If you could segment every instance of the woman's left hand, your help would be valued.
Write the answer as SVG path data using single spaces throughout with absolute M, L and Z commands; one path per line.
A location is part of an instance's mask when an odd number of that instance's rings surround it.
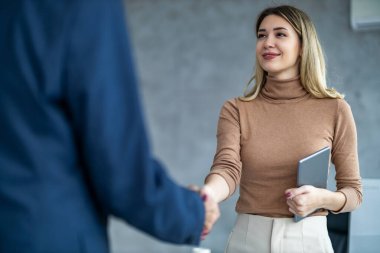
M 285 196 L 287 200 L 287 203 L 289 207 L 289 211 L 296 215 L 304 217 L 318 209 L 323 207 L 322 201 L 325 189 L 317 188 L 313 186 L 309 185 L 305 185 L 298 188 L 287 189 L 285 192 Z

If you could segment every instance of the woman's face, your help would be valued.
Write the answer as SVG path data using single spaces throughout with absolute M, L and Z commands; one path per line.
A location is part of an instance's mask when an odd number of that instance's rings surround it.
M 291 25 L 286 20 L 279 16 L 275 15 L 269 15 L 264 18 L 259 27 L 257 37 L 256 52 L 256 56 L 261 67 L 267 72 L 269 76 L 275 77 L 281 79 L 285 79 L 292 78 L 299 75 L 299 61 L 301 53 L 301 44 L 298 35 Z

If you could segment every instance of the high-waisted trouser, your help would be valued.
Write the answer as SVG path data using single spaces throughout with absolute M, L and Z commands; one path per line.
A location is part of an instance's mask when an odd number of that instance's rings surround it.
M 230 235 L 227 245 L 225 253 L 334 253 L 327 229 L 327 220 L 325 216 L 315 216 L 306 218 L 296 223 L 292 218 L 273 218 L 255 215 L 245 214 L 238 214 L 236 223 Z

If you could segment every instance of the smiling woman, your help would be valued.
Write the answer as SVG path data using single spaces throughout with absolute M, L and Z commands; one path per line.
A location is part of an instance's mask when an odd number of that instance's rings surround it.
M 315 97 L 320 98 L 343 98 L 344 96 L 332 88 L 328 88 L 326 82 L 326 70 L 324 57 L 322 48 L 320 44 L 316 30 L 310 18 L 302 11 L 290 6 L 281 6 L 273 8 L 269 8 L 265 10 L 259 15 L 256 25 L 257 42 L 256 47 L 256 64 L 255 73 L 247 85 L 247 89 L 252 82 L 255 81 L 253 88 L 245 92 L 245 95 L 239 99 L 246 101 L 252 100 L 258 95 L 265 83 L 267 75 L 275 75 L 282 79 L 293 76 L 297 73 L 300 77 L 301 83 L 305 90 Z M 269 60 L 281 55 L 281 61 L 276 61 L 277 65 L 285 64 L 279 69 L 286 69 L 291 71 L 276 73 L 276 69 L 265 69 L 265 60 L 264 56 Z M 285 76 L 277 76 L 279 73 Z M 275 64 L 268 64 L 272 66 Z
M 275 77 L 279 79 L 288 79 L 299 75 L 299 61 L 301 54 L 301 42 L 295 30 L 284 18 L 274 15 L 268 15 L 261 23 L 257 36 L 256 53 L 259 64 L 268 74 L 268 76 Z
M 291 6 L 279 6 L 264 10 L 258 17 L 256 28 L 257 39 L 256 46 L 256 70 L 253 78 L 254 86 L 245 96 L 228 100 L 223 106 L 220 113 L 217 136 L 217 148 L 211 171 L 206 178 L 203 190 L 219 202 L 229 197 L 240 186 L 240 195 L 236 206 L 237 220 L 226 248 L 226 253 L 267 252 L 286 253 L 303 252 L 314 253 L 333 252 L 326 225 L 326 216 L 329 211 L 336 213 L 352 211 L 361 204 L 362 197 L 357 148 L 356 129 L 350 106 L 335 89 L 327 88 L 325 77 L 325 65 L 322 50 L 313 23 L 303 11 Z M 326 146 L 331 148 L 331 161 L 335 165 L 337 185 L 337 191 L 331 191 L 309 185 L 297 187 L 297 166 L 300 159 Z M 298 222 L 293 221 L 294 215 L 308 217 Z

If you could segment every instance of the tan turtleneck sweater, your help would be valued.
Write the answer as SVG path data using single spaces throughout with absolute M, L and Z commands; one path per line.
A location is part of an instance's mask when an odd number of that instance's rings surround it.
M 337 189 L 346 196 L 346 202 L 340 212 L 347 212 L 356 208 L 361 202 L 362 198 L 357 149 L 357 138 L 355 124 L 351 110 L 346 101 L 342 99 L 320 99 L 312 97 L 301 85 L 299 78 L 280 81 L 268 77 L 265 85 L 257 98 L 247 103 L 236 98 L 228 101 L 223 105 L 220 114 L 217 133 L 217 148 L 210 174 L 217 174 L 223 177 L 229 186 L 231 196 L 240 182 L 240 196 L 237 202 L 236 209 L 237 213 L 248 213 L 273 217 L 290 217 L 294 215 L 289 212 L 284 195 L 285 190 L 296 187 L 298 161 L 303 158 L 326 146 L 330 146 L 332 151 L 331 160 L 335 166 L 336 172 Z M 327 215 L 327 211 L 320 211 L 314 215 Z

